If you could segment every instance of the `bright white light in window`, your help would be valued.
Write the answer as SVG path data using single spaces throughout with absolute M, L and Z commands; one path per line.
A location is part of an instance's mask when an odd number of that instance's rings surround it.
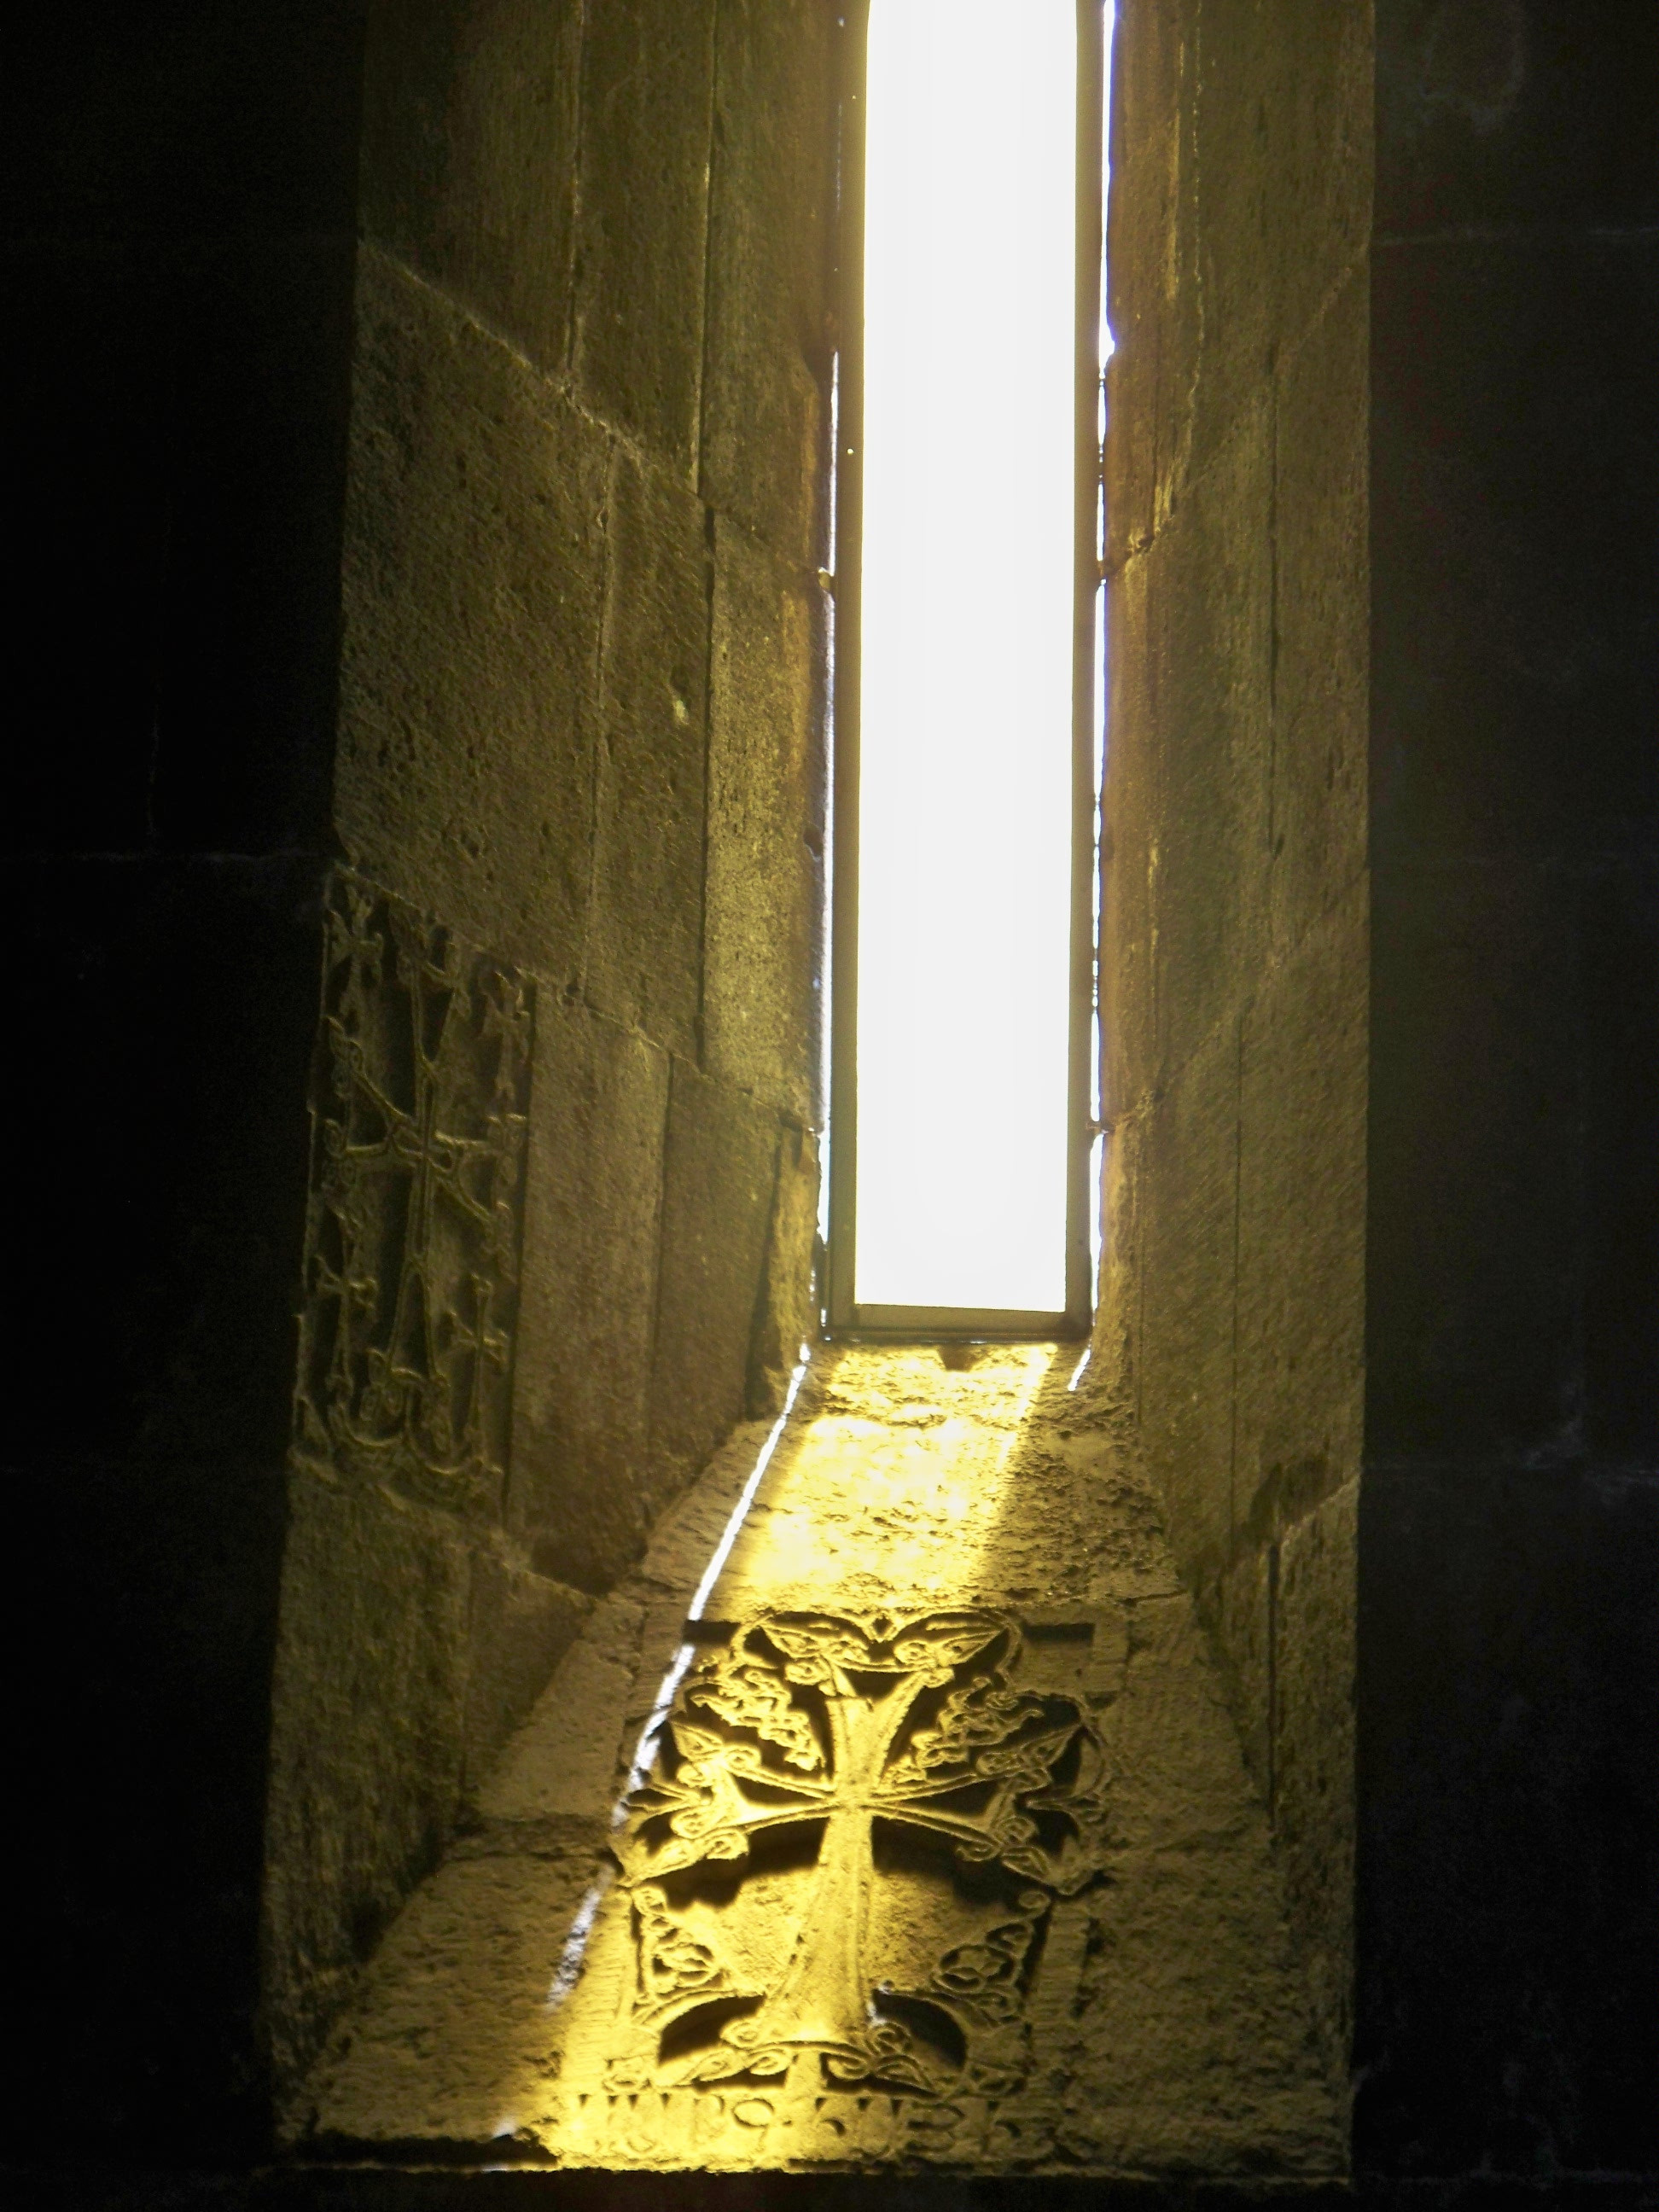
M 866 212 L 856 1298 L 860 1304 L 1062 1310 L 1065 1286 L 1073 633 L 1076 9 L 1073 0 L 872 0 L 869 35 Z

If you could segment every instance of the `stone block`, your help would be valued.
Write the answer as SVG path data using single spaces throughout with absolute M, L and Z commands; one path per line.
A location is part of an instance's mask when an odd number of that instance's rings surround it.
M 1651 88 L 1659 68 L 1659 26 L 1644 0 L 1604 0 L 1593 17 L 1573 21 L 1538 0 L 1493 0 L 1454 8 L 1427 0 L 1381 0 L 1376 9 L 1376 226 L 1383 233 L 1577 224 L 1606 229 L 1653 224 L 1659 217 L 1659 180 L 1651 161 Z
M 578 187 L 574 372 L 581 398 L 604 419 L 637 439 L 690 478 L 695 470 L 703 347 L 714 0 L 612 0 L 587 15 L 582 43 L 580 157 Z
M 684 1632 L 686 1607 L 726 1534 L 773 1425 L 763 1419 L 738 1424 L 714 1452 L 693 1486 L 658 1516 L 641 1571 L 642 1582 L 655 1589 L 673 1591 L 673 1597 L 655 1600 L 647 1612 L 644 1644 L 630 1717 L 642 1721 L 652 1711 L 665 1668 L 672 1662 Z
M 298 1469 L 292 1480 L 273 1701 L 265 1901 L 266 2002 L 277 2080 L 292 2084 L 313 2052 L 328 2021 L 411 1887 L 434 1863 L 457 1819 L 463 1782 L 472 1562 L 458 1528 L 442 1516 L 374 1491 L 348 1492 Z
M 1090 1396 L 1115 1409 L 1127 1409 L 1138 1404 L 1141 1348 L 1142 1302 L 1139 1255 L 1141 1226 L 1139 1200 L 1143 1186 L 1140 1166 L 1145 1121 L 1139 1113 L 1118 1114 L 1104 1141 L 1102 1182 L 1102 1244 L 1090 1367 L 1086 1378 Z
M 1278 1545 L 1274 1631 L 1273 1812 L 1291 1929 L 1304 1963 L 1319 2036 L 1330 2074 L 1347 2094 L 1352 2023 L 1356 1632 L 1358 1483 L 1354 1480 L 1285 1532 Z
M 659 1504 L 696 1472 L 727 1430 L 744 1415 L 751 1346 L 774 1195 L 776 1124 L 753 1100 L 676 1060 L 672 1064 L 664 1172 L 661 1267 L 651 1389 L 652 1504 Z
M 1197 0 L 1182 53 L 1183 106 L 1182 191 L 1176 202 L 1177 301 L 1166 302 L 1176 343 L 1162 399 L 1181 441 L 1171 454 L 1186 462 L 1180 473 L 1160 471 L 1159 503 L 1170 510 L 1200 489 L 1214 457 L 1245 411 L 1258 405 L 1272 370 L 1279 254 L 1313 250 L 1317 231 L 1292 219 L 1284 239 L 1273 235 L 1277 174 L 1284 150 L 1276 141 L 1281 118 L 1274 80 L 1279 68 L 1290 72 L 1302 57 L 1278 51 L 1289 8 L 1251 0 Z
M 447 0 L 387 4 L 370 6 L 364 75 L 361 219 L 366 235 L 463 302 L 550 374 L 562 371 L 569 327 L 578 66 L 582 12 L 576 0 L 492 0 L 463 9 Z
M 1271 1540 L 1253 1544 L 1245 1537 L 1237 1542 L 1226 1566 L 1206 1595 L 1207 1621 L 1223 1685 L 1247 1769 L 1261 1802 L 1271 1818 L 1273 1790 L 1275 1631 L 1279 1561 L 1276 1545 Z
M 722 1081 L 750 1092 L 804 1126 L 813 1122 L 820 1024 L 824 786 L 817 601 L 750 535 L 720 519 L 716 525 L 704 970 L 704 1065 Z
M 817 1144 L 811 1133 L 787 1126 L 781 1131 L 763 1279 L 750 1357 L 747 1410 L 755 1419 L 781 1412 L 803 1346 L 817 1340 L 819 1322 L 814 1263 L 818 1230 L 819 1163 Z
M 1223 1686 L 1187 1594 L 1139 1600 L 1129 1611 L 1127 1665 L 1122 1692 L 1103 1720 L 1115 1772 L 1109 1814 L 1109 1837 L 1114 1848 L 1196 1850 L 1261 1820 L 1261 1807 L 1242 1764 Z
M 362 2003 L 312 2079 L 288 2130 L 312 2150 L 356 2143 L 491 2146 L 514 2133 L 526 2100 L 546 2094 L 547 1996 L 559 1962 L 558 1949 L 592 1873 L 591 1858 L 525 1856 L 458 1859 L 444 1866 L 412 1899 L 367 1979 Z
M 1153 714 L 1152 774 L 1156 810 L 1151 921 L 1156 932 L 1159 1060 L 1164 1072 L 1179 1067 L 1250 988 L 1265 955 L 1272 665 L 1272 411 L 1265 403 L 1252 408 L 1146 557 Z
M 691 495 L 619 444 L 613 452 L 609 504 L 610 561 L 601 678 L 593 898 L 586 994 L 603 1011 L 689 1056 L 695 1056 L 701 991 L 711 566 L 703 510 Z
M 1167 511 L 1158 495 L 1173 474 L 1188 422 L 1178 420 L 1170 376 L 1177 354 L 1193 343 L 1182 327 L 1193 307 L 1192 287 L 1182 282 L 1181 257 L 1191 222 L 1192 155 L 1180 108 L 1194 48 L 1195 0 L 1176 7 L 1123 13 L 1115 27 L 1112 82 L 1112 186 L 1108 206 L 1109 319 L 1115 343 L 1108 370 L 1111 434 L 1106 454 L 1108 557 L 1112 568 L 1150 543 Z
M 30 28 L 27 76 L 9 105 L 0 173 L 9 239 L 54 237 L 73 254 L 85 240 L 349 233 L 354 212 L 362 14 L 313 0 L 267 13 L 228 0 L 189 0 L 155 9 L 143 22 L 115 6 L 40 18 Z
M 1257 64 L 1243 92 L 1257 129 L 1265 112 L 1267 144 L 1261 228 L 1253 254 L 1265 265 L 1275 358 L 1297 349 L 1334 288 L 1358 278 L 1362 290 L 1371 226 L 1374 165 L 1374 41 L 1371 21 L 1364 9 L 1328 7 L 1323 0 L 1275 0 L 1262 14 Z
M 1182 55 L 1188 124 L 1176 210 L 1176 299 L 1165 303 L 1174 342 L 1161 394 L 1159 507 L 1169 512 L 1202 482 L 1243 416 L 1261 401 L 1279 353 L 1297 343 L 1334 283 L 1364 256 L 1370 212 L 1371 84 L 1370 28 L 1362 12 L 1327 7 L 1321 0 L 1204 0 Z
M 592 1591 L 606 1588 L 638 1553 L 648 1518 L 644 1476 L 669 1073 L 665 1056 L 645 1039 L 578 1006 L 556 1004 L 549 995 L 537 1026 L 508 1520 L 547 1574 Z
M 1165 1501 L 1172 1546 L 1184 1570 L 1201 1584 L 1221 1569 L 1231 1544 L 1237 1206 L 1239 1160 L 1239 1043 L 1236 1029 L 1219 1031 L 1174 1082 L 1148 1115 L 1142 1141 L 1139 1190 L 1141 1297 L 1139 1413 L 1148 1467 Z
M 639 1651 L 644 1612 L 636 1602 L 612 1596 L 594 1608 L 580 1638 L 568 1650 L 479 1796 L 478 1810 L 487 1824 L 560 1821 L 592 1831 L 596 1842 L 605 1835 L 617 1795 L 617 1769 Z
M 1274 536 L 1272 775 L 1269 828 L 1274 941 L 1280 951 L 1348 890 L 1366 860 L 1369 803 L 1369 287 L 1363 270 L 1345 278 L 1278 372 L 1273 524 Z
M 1110 733 L 1102 805 L 1101 884 L 1101 968 L 1103 1113 L 1115 1122 L 1135 1109 L 1154 1085 L 1157 1075 L 1158 937 L 1153 924 L 1160 839 L 1157 770 L 1160 735 L 1158 670 L 1152 657 L 1153 614 L 1149 600 L 1149 559 L 1143 555 L 1130 560 L 1109 588 L 1108 727 Z
M 1235 1517 L 1238 1540 L 1257 1550 L 1358 1471 L 1364 1382 L 1368 957 L 1367 903 L 1362 878 L 1287 961 L 1268 972 L 1243 1022 L 1236 1340 Z
M 1659 453 L 1646 431 L 1646 374 L 1659 344 L 1659 240 L 1652 234 L 1585 239 L 1553 232 L 1544 237 L 1446 237 L 1385 243 L 1376 248 L 1372 307 L 1372 851 L 1375 855 L 1598 855 L 1651 848 L 1659 818 L 1659 749 L 1646 740 L 1659 674 L 1659 549 L 1650 523 L 1659 498 Z M 1584 392 L 1585 332 L 1595 332 L 1595 392 Z
M 1320 2190 L 1313 2178 L 1342 2173 L 1346 2153 L 1341 2106 L 1310 2059 L 1306 2013 L 1293 1957 L 1276 1908 L 1272 1855 L 1260 1809 L 1250 1808 L 1233 1836 L 1200 1850 L 1137 1849 L 1113 1854 L 1108 1883 L 1090 1899 L 1090 1932 L 1074 2007 L 1079 2037 L 1065 2093 L 1064 2152 L 1084 2172 L 1179 2175 L 1181 2181 L 1152 2185 L 1205 2202 L 1213 2176 L 1223 2203 L 1243 2171 L 1243 2201 L 1279 2194 L 1304 2206 L 1337 2206 L 1346 2181 Z M 1097 2200 L 1112 2185 L 1096 2178 L 1081 2183 L 1081 2201 Z M 1065 2185 L 1051 2177 L 1034 2185 L 1040 2201 L 1053 2199 Z
M 1651 1474 L 1488 1464 L 1458 1468 L 1370 1468 L 1361 1486 L 1358 1556 L 1356 2163 L 1395 2174 L 1497 2172 L 1550 2194 L 1564 2172 L 1648 2174 L 1659 2167 L 1659 2111 L 1651 2092 L 1659 2061 L 1659 1923 L 1652 1869 L 1659 1810 L 1659 1488 Z
M 811 0 L 740 0 L 719 9 L 716 46 L 706 374 L 702 398 L 702 481 L 705 497 L 756 531 L 776 552 L 805 569 L 824 558 L 819 495 L 826 454 L 831 333 L 837 65 L 834 11 Z
M 592 1607 L 586 1595 L 531 1569 L 502 1548 L 477 1549 L 472 1557 L 463 1782 L 469 1796 L 475 1796 L 498 1755 L 535 1705 Z
M 1115 351 L 1109 372 L 1114 433 L 1108 456 L 1109 560 L 1114 567 L 1151 538 L 1205 478 L 1244 415 L 1262 403 L 1278 354 L 1297 341 L 1331 287 L 1364 255 L 1370 218 L 1371 99 L 1370 26 L 1363 15 L 1306 0 L 1207 0 L 1203 8 L 1189 3 L 1121 20 L 1115 54 L 1109 266 Z
M 1455 1456 L 1508 1449 L 1574 1457 L 1584 1446 L 1583 1243 L 1584 981 L 1579 960 L 1577 886 L 1562 871 L 1521 862 L 1506 867 L 1373 868 L 1368 1252 L 1366 1449 L 1377 1456 Z
M 494 336 L 380 252 L 366 248 L 360 259 L 357 357 L 344 559 L 345 631 L 335 817 L 348 854 L 387 887 L 471 932 L 497 951 L 560 981 L 578 973 L 589 895 L 594 691 L 604 565 L 605 436 Z

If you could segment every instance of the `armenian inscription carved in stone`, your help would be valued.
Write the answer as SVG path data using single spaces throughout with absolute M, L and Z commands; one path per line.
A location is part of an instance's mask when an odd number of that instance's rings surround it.
M 499 1486 L 507 1451 L 520 1240 L 533 1002 L 529 980 L 382 891 L 343 872 L 335 878 L 326 913 L 322 1012 L 313 1076 L 312 1146 L 296 1413 L 298 1451 L 338 1470 L 371 1474 L 446 1504 L 483 1504 Z
M 652 1778 L 636 1796 L 617 1850 L 632 1912 L 633 1984 L 623 2048 L 611 2057 L 606 2086 L 614 2092 L 750 2084 L 818 2097 L 839 2090 L 932 2099 L 966 2093 L 997 2100 L 1019 2089 L 1031 2063 L 1027 2006 L 1056 1904 L 1094 1879 L 1093 1821 L 1103 1774 L 1098 1740 L 1079 1702 L 1024 1680 L 1022 1633 L 1010 1617 L 972 1610 L 906 1615 L 764 1614 L 684 1680 Z

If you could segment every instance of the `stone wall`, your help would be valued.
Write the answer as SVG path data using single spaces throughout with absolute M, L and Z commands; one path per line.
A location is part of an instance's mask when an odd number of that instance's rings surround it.
M 1135 6 L 1121 7 L 1113 76 L 1108 474 L 1109 695 L 1103 884 L 1107 1209 L 1097 1358 L 1165 1498 L 1175 1547 L 1221 1656 L 1251 1769 L 1272 1813 L 1334 2068 L 1345 2067 L 1351 1937 L 1354 1521 L 1362 1429 L 1366 1101 L 1367 446 L 1371 58 L 1367 11 L 1311 0 Z
M 270 1819 L 266 2000 L 279 2073 L 291 2079 L 392 1911 L 454 1828 L 486 1764 L 541 1686 L 591 1603 L 635 1559 L 653 1522 L 738 1418 L 775 1408 L 812 1308 L 823 795 L 823 611 L 836 102 L 835 15 L 823 5 L 677 0 L 426 0 L 371 10 L 366 65 L 334 831 L 343 858 L 326 912 L 325 1025 L 317 1055 L 301 1406 L 290 1486 Z
M 1659 342 L 1659 165 L 1653 160 L 1659 21 L 1624 0 L 1568 11 L 1535 0 L 1449 8 L 1389 0 L 1376 8 L 1378 123 L 1372 308 L 1371 987 L 1365 1479 L 1360 1553 L 1359 2160 L 1408 2172 L 1650 2171 L 1659 2165 L 1659 1929 L 1653 1874 L 1659 1823 L 1659 765 L 1652 725 L 1659 670 L 1659 461 L 1645 390 Z
M 1122 11 L 1112 229 L 1111 680 L 1104 919 L 1109 1168 L 1102 1365 L 1166 1497 L 1175 1543 L 1223 1659 L 1338 2060 L 1352 1989 L 1356 2163 L 1392 2175 L 1651 2172 L 1659 1948 L 1650 1873 L 1659 1827 L 1659 1179 L 1656 874 L 1655 454 L 1644 388 L 1656 340 L 1655 19 L 1620 0 L 1570 13 L 1540 0 L 1391 0 L 1368 9 L 1194 3 Z

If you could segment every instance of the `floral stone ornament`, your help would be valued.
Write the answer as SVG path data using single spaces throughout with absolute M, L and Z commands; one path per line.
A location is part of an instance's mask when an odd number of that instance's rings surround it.
M 996 2094 L 1018 2087 L 1030 2059 L 1024 2012 L 1054 1903 L 1094 1879 L 1091 1826 L 1103 1774 L 1099 1741 L 1077 1699 L 1022 1682 L 1024 1644 L 1015 1621 L 988 1612 L 944 1611 L 915 1616 L 769 1614 L 751 1621 L 683 1682 L 651 1779 L 635 1796 L 617 1851 L 633 1912 L 632 2050 L 611 2065 L 612 2087 L 768 2081 L 933 2094 L 962 2085 Z

